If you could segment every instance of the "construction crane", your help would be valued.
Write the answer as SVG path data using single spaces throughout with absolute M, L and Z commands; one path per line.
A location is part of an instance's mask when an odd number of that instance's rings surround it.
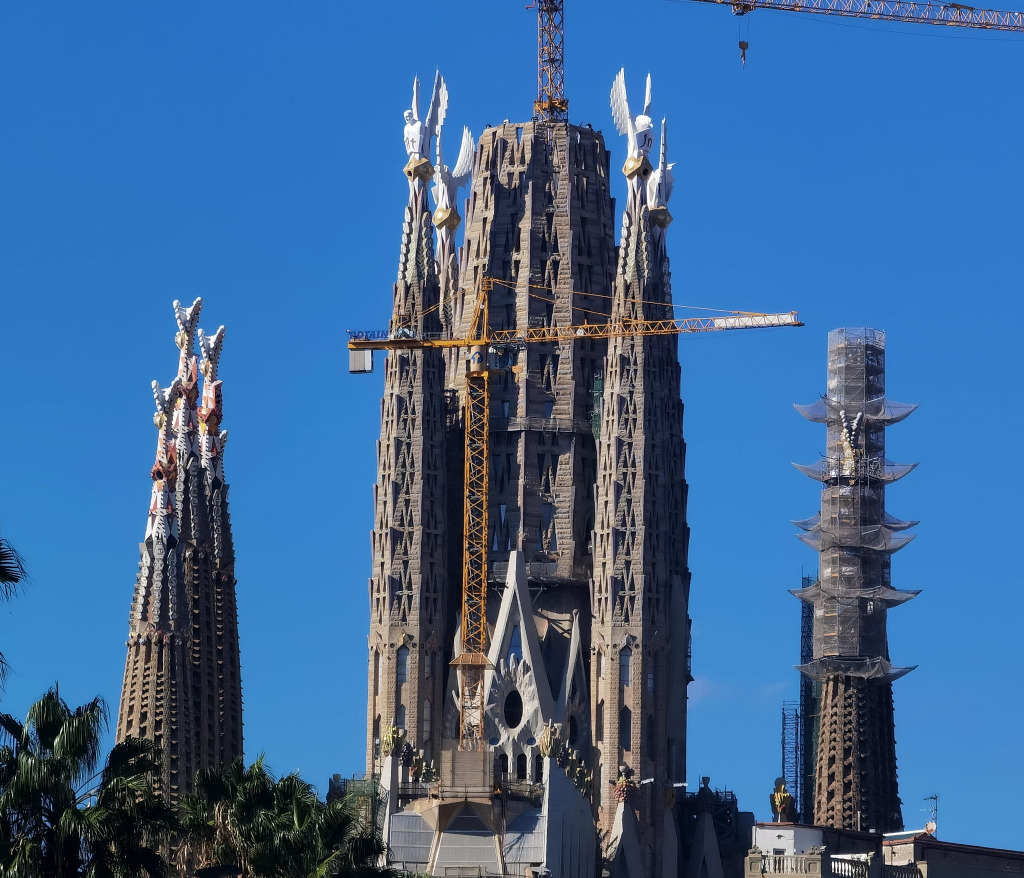
M 399 328 L 390 333 L 349 332 L 348 348 L 352 352 L 392 351 L 464 348 L 469 353 L 465 379 L 464 548 L 462 578 L 461 652 L 451 663 L 463 673 L 460 694 L 460 747 L 465 750 L 476 749 L 482 737 L 485 704 L 484 677 L 489 664 L 487 653 L 488 530 L 490 435 L 489 355 L 493 351 L 516 349 L 532 343 L 568 341 L 583 338 L 635 337 L 684 334 L 754 328 L 802 326 L 796 312 L 780 313 L 726 312 L 725 316 L 654 320 L 619 319 L 605 323 L 492 330 L 489 324 L 488 297 L 495 284 L 509 284 L 486 276 L 481 281 L 467 337 L 461 338 L 420 338 L 411 330 Z M 355 371 L 367 372 L 364 361 Z
M 744 15 L 756 9 L 767 9 L 870 19 L 1005 31 L 1024 32 L 1024 12 L 981 9 L 957 3 L 908 2 L 904 0 L 691 0 L 730 6 L 735 15 Z
M 568 104 L 564 89 L 564 17 L 563 0 L 535 0 L 527 9 L 536 8 L 538 15 L 538 96 L 534 104 L 534 121 L 568 121 Z

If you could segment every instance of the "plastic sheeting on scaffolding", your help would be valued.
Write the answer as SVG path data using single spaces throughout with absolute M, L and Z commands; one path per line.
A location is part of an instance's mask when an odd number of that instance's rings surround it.
M 920 594 L 922 590 L 908 590 L 896 589 L 886 586 L 858 589 L 854 592 L 845 589 L 840 591 L 827 588 L 818 581 L 806 588 L 789 590 L 791 594 L 803 601 L 814 604 L 817 599 L 823 596 L 834 597 L 856 597 L 880 602 L 887 608 L 900 605 Z
M 884 512 L 882 523 L 892 531 L 901 531 L 915 526 L 919 524 L 920 520 L 903 520 Z M 801 520 L 792 520 L 791 523 L 795 526 L 807 532 L 813 532 L 821 529 L 821 513 L 817 512 L 811 517 Z
M 909 673 L 918 666 L 895 667 L 885 658 L 861 658 L 827 657 L 814 660 L 806 664 L 795 666 L 798 671 L 810 678 L 820 682 L 831 676 L 840 675 L 875 680 L 882 682 L 891 682 Z
M 818 552 L 840 547 L 864 548 L 891 554 L 903 548 L 915 538 L 916 534 L 899 536 L 891 529 L 883 525 L 869 525 L 858 527 L 825 528 L 819 525 L 817 529 L 795 536 L 810 547 Z
M 807 465 L 791 463 L 797 470 L 817 481 L 827 481 L 831 479 L 861 477 L 866 477 L 888 483 L 894 482 L 904 477 L 917 467 L 919 463 L 905 464 L 898 464 L 887 459 L 856 459 L 852 466 L 841 458 L 823 458 L 814 464 Z
M 863 405 L 849 404 L 823 397 L 809 405 L 793 404 L 796 411 L 808 420 L 817 423 L 827 423 L 831 420 L 840 419 L 844 413 L 851 415 L 862 414 L 863 419 L 889 425 L 897 423 L 905 419 L 917 409 L 919 404 L 900 403 L 884 397 L 865 401 Z

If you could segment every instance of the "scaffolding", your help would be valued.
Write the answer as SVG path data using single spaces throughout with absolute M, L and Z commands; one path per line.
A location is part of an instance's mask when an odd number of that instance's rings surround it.
M 909 669 L 893 668 L 888 660 L 886 613 L 918 593 L 891 588 L 891 557 L 915 537 L 901 533 L 918 522 L 901 520 L 885 513 L 885 487 L 910 472 L 917 464 L 897 464 L 885 458 L 885 427 L 906 417 L 917 407 L 894 402 L 885 397 L 885 333 L 874 329 L 840 329 L 829 333 L 827 395 L 813 405 L 796 407 L 805 418 L 826 425 L 827 454 L 816 464 L 796 468 L 823 484 L 820 513 L 794 524 L 801 529 L 800 540 L 819 553 L 819 578 L 792 592 L 813 609 L 812 655 L 802 658 L 800 669 L 819 681 L 832 672 L 869 679 L 895 679 Z
M 785 701 L 782 707 L 782 776 L 794 801 L 794 809 L 798 816 L 802 814 L 801 783 L 802 752 L 803 748 L 801 715 L 798 702 Z
M 799 810 L 802 822 L 808 825 L 814 825 L 814 809 L 815 769 L 820 713 L 821 683 L 800 673 L 799 688 L 799 708 L 801 729 L 800 746 L 800 761 Z M 801 601 L 800 644 L 800 665 L 809 664 L 813 658 L 813 604 Z M 802 588 L 809 588 L 815 584 L 816 578 L 812 576 L 802 576 Z
M 354 812 L 358 815 L 361 825 L 364 829 L 371 830 L 376 837 L 383 838 L 385 817 L 387 812 L 387 792 L 376 777 L 357 777 L 338 782 L 331 783 L 332 795 L 346 797 L 352 804 Z

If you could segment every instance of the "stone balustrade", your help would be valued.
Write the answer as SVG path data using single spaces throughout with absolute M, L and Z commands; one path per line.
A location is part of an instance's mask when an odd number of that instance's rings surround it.
M 823 857 L 819 855 L 775 855 L 757 853 L 746 856 L 745 876 L 776 875 L 800 875 L 823 876 L 829 874 L 823 871 Z

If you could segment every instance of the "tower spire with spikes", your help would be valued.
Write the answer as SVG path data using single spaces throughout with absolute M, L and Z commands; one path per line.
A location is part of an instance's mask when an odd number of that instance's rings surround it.
M 192 791 L 195 770 L 227 764 L 242 753 L 241 693 L 233 551 L 222 460 L 226 432 L 218 432 L 222 407 L 217 367 L 225 333 L 222 326 L 212 337 L 197 328 L 203 302 L 200 298 L 187 308 L 174 301 L 179 358 L 177 375 L 167 388 L 153 381 L 157 446 L 150 506 L 129 624 L 126 665 L 117 728 L 118 741 L 131 736 L 155 741 L 161 748 L 162 769 L 155 782 L 172 806 Z M 197 329 L 202 360 L 194 355 Z

